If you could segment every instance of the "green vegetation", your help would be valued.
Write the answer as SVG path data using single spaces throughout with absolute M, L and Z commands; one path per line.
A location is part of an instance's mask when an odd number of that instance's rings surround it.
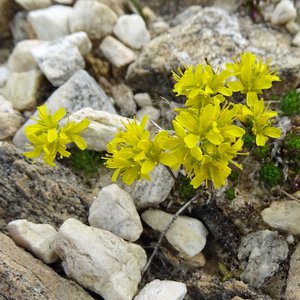
M 225 193 L 225 195 L 226 199 L 230 200 L 230 201 L 234 199 L 235 197 L 235 189 L 232 187 L 228 187 L 230 188 L 226 189 L 224 193 Z
M 281 101 L 280 108 L 282 111 L 283 115 L 288 116 L 292 116 L 300 113 L 300 93 L 295 90 L 290 90 L 284 95 Z
M 270 187 L 279 184 L 282 180 L 282 173 L 281 169 L 271 162 L 268 162 L 261 165 L 260 174 L 260 178 L 266 185 Z
M 191 184 L 191 180 L 187 177 L 184 176 L 180 174 L 177 178 L 177 182 L 178 182 L 177 188 L 179 195 L 182 199 L 189 199 L 193 197 L 196 193 L 195 190 Z

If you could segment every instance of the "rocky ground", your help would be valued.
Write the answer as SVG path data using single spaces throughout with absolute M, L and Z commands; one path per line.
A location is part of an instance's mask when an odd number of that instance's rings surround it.
M 0 232 L 0 299 L 32 299 L 179 300 L 300 299 L 300 196 L 299 93 L 290 91 L 300 86 L 300 1 L 278 0 L 253 1 L 209 0 L 140 0 L 0 0 Z M 183 103 L 174 96 L 171 72 L 179 66 L 202 63 L 206 57 L 214 68 L 221 67 L 242 51 L 250 51 L 265 58 L 269 57 L 281 78 L 265 96 L 279 112 L 278 123 L 283 133 L 279 140 L 260 150 L 249 140 L 244 142 L 252 154 L 240 160 L 244 167 L 243 172 L 234 171 L 225 189 L 213 192 L 213 200 L 207 203 L 211 193 L 201 190 L 201 196 L 186 209 L 167 232 L 150 267 L 143 273 L 144 268 L 159 238 L 159 232 L 163 232 L 175 213 L 196 193 L 182 174 L 177 174 L 176 183 L 165 168 L 158 166 L 152 173 L 152 182 L 140 181 L 129 187 L 118 181 L 116 185 L 111 182 L 111 172 L 104 167 L 102 157 L 107 145 L 125 120 L 134 116 L 139 120 L 146 114 L 159 125 L 168 129 L 174 116 L 172 109 Z M 36 107 L 45 102 L 52 112 L 61 107 L 65 108 L 71 120 L 79 121 L 86 117 L 92 122 L 83 133 L 89 150 L 82 152 L 72 148 L 72 160 L 58 160 L 56 168 L 47 167 L 40 162 L 33 164 L 22 155 L 28 141 L 23 127 L 33 122 L 29 117 L 36 114 Z M 282 98 L 290 107 L 283 106 Z

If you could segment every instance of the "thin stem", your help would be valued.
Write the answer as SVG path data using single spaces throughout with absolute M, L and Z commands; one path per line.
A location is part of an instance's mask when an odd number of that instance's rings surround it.
M 171 168 L 165 165 L 163 165 L 168 171 L 171 176 L 175 182 L 177 179 L 177 178 L 174 173 L 171 169 Z
M 280 188 L 279 187 L 279 191 L 280 191 L 291 199 L 299 202 L 300 200 L 300 199 L 292 195 Z
M 142 274 L 144 274 L 152 263 L 153 259 L 157 253 L 164 237 L 171 226 L 182 212 L 194 201 L 202 194 L 198 193 L 183 205 L 174 215 L 172 219 L 168 225 L 165 229 L 165 230 L 161 232 L 159 239 L 155 247 L 153 252 L 143 270 Z

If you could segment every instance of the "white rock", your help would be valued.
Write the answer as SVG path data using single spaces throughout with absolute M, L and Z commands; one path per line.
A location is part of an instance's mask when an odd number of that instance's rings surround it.
M 150 30 L 152 38 L 153 37 L 155 37 L 168 31 L 170 27 L 168 26 L 170 25 L 163 21 L 159 21 L 155 22 L 150 25 Z
M 300 243 L 298 243 L 293 253 L 292 254 L 290 261 L 290 266 L 287 281 L 286 291 L 285 298 L 287 300 L 295 300 L 300 299 L 300 259 L 299 261 L 300 255 Z
M 285 25 L 287 29 L 291 34 L 296 34 L 299 30 L 300 32 L 300 26 L 294 21 L 292 21 L 290 22 Z
M 285 200 L 278 202 L 276 201 L 272 203 L 270 207 L 265 209 L 260 213 L 264 221 L 270 226 L 274 228 L 287 231 L 292 234 L 300 234 L 300 203 L 296 201 L 292 200 Z
M 54 5 L 48 8 L 31 11 L 28 15 L 28 20 L 37 35 L 38 39 L 43 40 L 53 40 L 67 35 L 70 33 L 69 28 L 69 23 L 68 25 L 70 13 L 74 10 L 70 7 L 61 5 Z
M 145 180 L 140 180 L 137 182 L 135 184 L 132 191 L 129 191 L 135 203 L 138 208 L 142 208 L 155 206 L 165 201 L 169 194 L 171 190 L 174 183 L 174 180 L 169 173 L 165 167 L 160 164 L 154 168 L 150 174 L 151 181 Z
M 48 6 L 52 5 L 52 1 L 50 0 L 14 0 L 19 4 L 26 10 L 31 11 L 29 10 L 34 10 L 48 7 Z
M 29 71 L 33 69 L 38 69 L 38 66 L 32 55 L 31 50 L 40 45 L 44 43 L 43 41 L 35 40 L 25 40 L 20 42 L 15 46 L 15 47 L 9 57 L 8 61 L 8 65 L 9 69 L 13 72 L 24 72 Z
M 184 283 L 166 280 L 163 281 L 156 279 L 147 284 L 141 291 L 134 299 L 135 300 L 183 300 L 185 295 L 186 295 L 187 291 L 186 285 Z
M 115 184 L 111 184 L 111 185 L 104 187 L 99 193 L 97 197 L 92 204 L 89 211 L 89 217 L 88 219 L 91 226 L 107 230 L 116 235 L 126 240 L 133 242 L 139 238 L 143 230 L 140 218 L 137 212 L 133 201 L 130 195 Z
M 206 237 L 208 233 L 203 223 L 196 219 L 190 217 L 184 216 L 179 216 L 174 222 L 169 229 L 165 235 L 168 241 L 172 244 L 174 248 L 185 255 L 193 257 L 202 251 L 206 243 Z M 151 227 L 155 230 L 161 232 L 165 230 L 172 219 L 174 215 L 158 210 L 149 209 L 142 214 L 142 219 Z
M 134 99 L 136 103 L 139 107 L 150 106 L 152 106 L 152 100 L 149 94 L 147 93 L 138 93 L 134 95 Z
M 10 72 L 9 68 L 5 65 L 0 65 L 0 88 L 4 86 L 9 76 Z
M 66 5 L 72 5 L 73 4 L 75 0 L 54 0 L 55 3 Z
M 107 35 L 112 33 L 113 27 L 117 20 L 117 16 L 107 5 L 100 3 L 96 1 L 77 1 L 75 5 L 72 13 L 69 20 L 70 28 L 71 32 L 83 31 L 86 32 L 91 39 L 99 39 Z
M 292 45 L 298 47 L 300 47 L 300 30 L 295 36 L 292 41 Z
M 115 36 L 125 44 L 130 47 L 134 49 L 140 49 L 144 46 L 150 42 L 150 35 L 147 29 L 144 21 L 141 16 L 136 14 L 130 15 L 122 15 L 117 21 L 114 27 L 113 32 Z
M 141 272 L 146 263 L 146 256 L 145 251 L 139 246 L 126 241 L 105 230 L 87 226 L 74 219 L 68 219 L 63 223 L 58 232 L 58 237 L 55 243 L 55 250 L 62 260 L 62 264 L 67 276 L 73 279 L 86 288 L 99 294 L 106 300 L 131 300 L 136 292 L 138 284 L 141 279 Z
M 126 7 L 127 1 L 121 0 L 113 0 L 115 1 L 107 0 L 95 0 L 99 3 L 105 4 L 106 5 L 112 9 L 116 14 L 118 16 L 119 16 L 124 14 L 124 10 Z
M 137 121 L 138 120 L 142 120 L 142 118 L 146 115 L 150 116 L 149 117 L 149 120 L 158 121 L 160 117 L 160 111 L 152 106 L 143 106 L 136 114 Z
M 100 50 L 104 53 L 103 54 L 107 59 L 109 61 L 116 67 L 122 67 L 127 65 L 134 61 L 136 57 L 135 53 L 123 44 L 114 38 L 110 36 L 107 36 L 102 42 L 100 46 Z
M 13 73 L 9 76 L 5 86 L 2 91 L 3 96 L 12 103 L 14 108 L 22 111 L 27 110 L 31 110 L 35 108 L 37 103 L 37 98 L 38 92 L 40 88 L 42 77 L 41 72 L 36 70 L 31 70 L 31 71 L 19 73 Z
M 14 110 L 11 102 L 7 100 L 2 96 L 0 94 L 0 112 L 3 112 L 10 113 L 14 112 Z
M 85 118 L 89 118 L 90 122 L 89 126 L 80 134 L 85 140 L 87 144 L 87 149 L 91 150 L 100 151 L 106 151 L 107 143 L 110 142 L 118 131 L 118 129 L 124 129 L 123 123 L 127 124 L 130 119 L 125 118 L 118 115 L 109 113 L 104 111 L 94 110 L 91 108 L 86 107 L 70 115 L 70 120 L 72 121 L 79 122 Z
M 63 84 L 77 71 L 84 68 L 85 64 L 84 60 L 79 51 L 77 47 L 72 43 L 66 39 L 60 39 L 45 43 L 37 47 L 32 50 L 32 54 L 37 63 L 44 74 L 53 86 L 57 87 Z
M 43 261 L 44 263 L 49 264 L 55 262 L 58 258 L 52 247 L 53 243 L 57 236 L 57 232 L 53 226 L 46 224 L 35 224 L 24 219 L 21 219 L 10 222 L 7 226 L 7 229 L 10 235 L 17 245 L 21 246 Z
M 15 45 L 19 42 L 23 40 L 28 40 L 34 37 L 34 33 L 32 28 L 27 19 L 28 12 L 26 11 L 21 11 L 16 14 L 15 15 L 10 24 L 10 28 L 13 36 L 13 40 Z
M 288 0 L 282 0 L 276 6 L 271 19 L 272 24 L 277 25 L 283 25 L 290 22 L 295 20 L 297 13 L 297 12 L 292 1 Z
M 53 112 L 57 111 L 59 108 L 64 107 L 69 114 L 79 110 L 85 107 L 89 107 L 98 110 L 103 110 L 112 113 L 116 113 L 115 109 L 112 104 L 110 100 L 105 93 L 92 77 L 84 70 L 80 70 L 73 75 L 65 84 L 60 87 L 50 96 L 46 102 L 48 109 Z M 27 140 L 24 130 L 24 126 L 35 123 L 30 118 L 24 125 L 16 134 L 13 140 L 14 144 L 20 147 L 24 146 Z M 37 112 L 33 115 L 37 118 Z
M 82 56 L 86 56 L 91 50 L 92 48 L 92 44 L 88 36 L 85 32 L 78 32 L 74 33 L 65 37 L 66 41 L 67 40 L 76 46 L 78 46 L 77 47 L 79 51 Z

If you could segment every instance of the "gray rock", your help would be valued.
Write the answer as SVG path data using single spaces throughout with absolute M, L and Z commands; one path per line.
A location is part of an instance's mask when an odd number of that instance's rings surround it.
M 134 99 L 136 103 L 139 107 L 150 106 L 152 106 L 152 100 L 149 94 L 147 93 L 138 93 L 134 95 Z
M 111 114 L 107 112 L 103 111 L 95 110 L 87 107 L 80 110 L 69 116 L 71 121 L 79 122 L 86 118 L 90 120 L 89 126 L 83 131 L 81 135 L 85 140 L 87 144 L 87 149 L 91 150 L 100 151 L 106 151 L 107 143 L 112 140 L 120 128 L 124 129 L 123 123 L 127 124 L 130 119 L 125 118 L 120 116 L 116 114 Z
M 112 95 L 114 99 L 116 104 L 120 109 L 120 111 L 121 115 L 126 116 L 132 116 L 136 114 L 136 110 L 137 110 L 136 104 L 133 98 L 133 94 L 130 88 L 124 84 L 118 84 L 120 85 L 113 86 L 112 89 Z
M 165 280 L 161 281 L 161 280 L 156 279 L 147 284 L 141 291 L 134 299 L 135 300 L 183 300 L 187 292 L 187 289 L 185 284 L 180 282 Z
M 129 64 L 135 60 L 136 56 L 134 52 L 116 39 L 111 36 L 107 36 L 102 42 L 100 45 L 100 49 L 107 60 L 113 64 L 117 68 L 125 66 Z
M 146 256 L 145 252 L 140 246 L 127 242 L 107 231 L 97 228 L 89 227 L 74 219 L 68 219 L 63 223 L 58 232 L 58 237 L 55 243 L 55 249 L 62 260 L 63 267 L 68 277 L 75 280 L 85 287 L 99 294 L 107 300 L 131 300 L 136 292 L 138 284 L 141 279 L 141 272 L 146 262 Z
M 285 298 L 287 300 L 296 300 L 300 299 L 300 247 L 300 243 L 298 243 L 291 257 L 290 262 L 289 274 L 288 274 L 286 291 Z
M 28 15 L 28 20 L 37 35 L 38 39 L 43 40 L 53 40 L 67 35 L 70 33 L 69 28 L 69 17 L 73 10 L 71 7 L 60 5 L 53 5 L 52 7 L 31 11 Z
M 133 198 L 135 203 L 138 208 L 152 207 L 157 205 L 165 201 L 169 194 L 171 190 L 174 183 L 174 180 L 169 173 L 165 167 L 161 165 L 156 166 L 150 174 L 151 181 L 141 180 L 135 183 L 133 190 L 129 192 Z
M 82 56 L 86 56 L 91 50 L 92 48 L 92 44 L 88 36 L 85 32 L 76 32 L 65 37 L 66 41 L 67 40 L 76 46 L 78 46 L 77 47 L 79 51 Z
M 281 0 L 277 5 L 274 10 L 272 16 L 271 22 L 275 25 L 282 25 L 286 24 L 295 20 L 297 13 L 296 9 L 294 6 L 293 2 L 289 0 Z
M 72 13 L 69 20 L 70 28 L 71 32 L 83 31 L 86 32 L 91 39 L 99 39 L 107 35 L 112 33 L 114 26 L 117 20 L 117 16 L 107 5 L 100 3 L 96 1 L 77 1 L 75 5 Z
M 130 195 L 115 184 L 111 184 L 111 185 L 104 187 L 99 193 L 97 197 L 92 204 L 89 211 L 89 222 L 91 226 L 107 230 L 116 235 L 126 240 L 133 242 L 139 238 L 143 230 L 140 218 L 137 212 L 133 201 Z
M 21 246 L 30 252 L 45 263 L 48 264 L 54 263 L 58 258 L 52 247 L 52 245 L 57 236 L 57 232 L 53 226 L 46 224 L 37 224 L 30 222 L 25 219 L 11 221 L 7 226 L 7 229 L 10 235 L 17 245 Z
M 288 252 L 288 246 L 283 237 L 282 237 L 276 232 L 265 230 L 261 230 L 254 233 L 249 234 L 242 239 L 238 252 L 238 257 L 241 261 L 242 265 L 244 269 L 241 275 L 241 279 L 257 288 L 261 287 L 268 278 L 272 277 L 279 268 L 281 263 L 287 258 Z
M 192 257 L 198 254 L 202 251 L 205 246 L 206 242 L 206 237 L 208 232 L 203 223 L 196 219 L 190 217 L 184 216 L 179 216 L 170 227 L 165 236 L 166 238 L 175 249 L 181 253 L 187 256 Z M 142 214 L 143 221 L 147 223 L 152 228 L 161 232 L 167 228 L 173 217 L 173 215 L 159 210 L 155 210 L 149 209 Z
M 59 39 L 41 45 L 33 49 L 32 50 L 32 54 L 37 63 L 44 74 L 53 86 L 57 87 L 63 84 L 77 71 L 84 68 L 85 64 L 84 60 L 79 51 L 77 47 L 72 43 L 66 39 Z
M 0 275 L 1 283 L 0 298 L 5 299 L 17 299 L 44 300 L 53 299 L 68 300 L 72 299 L 81 300 L 94 300 L 81 286 L 70 280 L 68 280 L 60 276 L 51 268 L 33 257 L 21 248 L 16 246 L 14 242 L 8 237 L 3 234 L 0 234 Z
M 54 112 L 60 108 L 60 107 L 64 107 L 68 113 L 71 113 L 80 110 L 81 108 L 88 107 L 92 108 L 96 110 L 103 110 L 112 113 L 116 113 L 115 109 L 112 104 L 110 100 L 102 89 L 90 75 L 84 70 L 80 70 L 73 75 L 68 81 L 54 92 L 49 98 L 46 102 L 47 106 L 50 111 Z M 27 141 L 24 130 L 24 127 L 30 124 L 34 124 L 33 120 L 28 120 L 20 130 L 16 134 L 13 140 L 14 144 L 20 147 L 24 146 Z M 37 111 L 34 115 L 37 116 Z
M 9 76 L 10 72 L 9 68 L 5 65 L 0 65 L 0 88 L 4 86 Z
M 21 5 L 24 9 L 29 11 L 31 10 L 35 10 L 43 8 L 45 8 L 52 5 L 52 1 L 50 0 L 16 0 L 17 3 Z
M 138 120 L 142 120 L 142 118 L 146 115 L 150 116 L 149 117 L 149 120 L 158 121 L 160 117 L 160 111 L 152 106 L 143 106 L 136 114 L 137 121 Z
M 117 21 L 114 27 L 113 32 L 116 37 L 125 44 L 130 47 L 134 49 L 140 49 L 144 46 L 150 42 L 150 35 L 147 29 L 144 21 L 141 16 L 136 14 L 130 15 L 122 15 Z
M 264 209 L 261 213 L 263 220 L 270 226 L 276 229 L 287 231 L 292 234 L 300 234 L 300 218 L 299 220 L 300 212 L 300 203 L 294 200 L 285 199 L 285 200 L 278 202 L 274 201 L 269 208 Z

